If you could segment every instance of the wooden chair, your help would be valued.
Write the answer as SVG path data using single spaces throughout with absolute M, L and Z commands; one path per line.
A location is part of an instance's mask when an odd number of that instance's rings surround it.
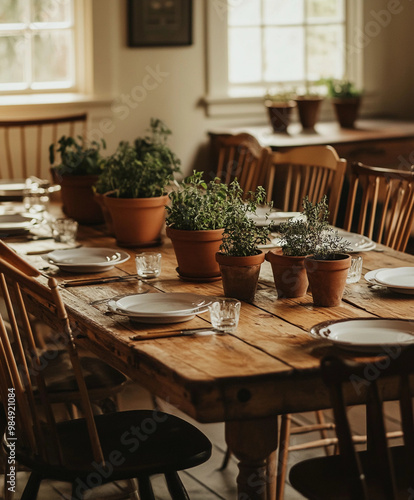
M 372 362 L 358 364 L 353 362 L 333 357 L 324 358 L 321 365 L 323 378 L 329 389 L 335 417 L 340 454 L 334 456 L 314 458 L 300 462 L 293 466 L 290 473 L 291 484 L 307 498 L 315 499 L 388 500 L 413 498 L 414 490 L 414 425 L 412 403 L 412 384 L 410 378 L 414 372 L 414 347 L 410 346 L 402 351 L 398 356 L 378 363 Z M 404 446 L 389 446 L 385 430 L 382 395 L 387 384 L 398 384 L 398 395 L 404 440 Z M 368 439 L 366 451 L 356 451 L 347 415 L 347 400 L 353 394 L 360 398 L 363 393 L 366 397 L 366 412 Z M 372 365 L 377 365 L 376 372 L 378 376 L 372 377 Z
M 414 172 L 368 166 L 358 162 L 351 165 L 350 186 L 345 217 L 344 229 L 348 231 L 354 230 L 378 242 L 400 251 L 405 251 L 412 229 L 414 218 Z
M 340 159 L 334 148 L 330 146 L 308 146 L 294 148 L 285 152 L 272 152 L 265 184 L 268 200 L 272 200 L 275 207 L 285 211 L 293 212 L 302 210 L 302 201 L 306 194 L 313 203 L 319 202 L 325 193 L 328 197 L 330 215 L 329 220 L 331 224 L 335 224 L 338 213 L 339 204 L 346 166 L 346 159 Z
M 267 168 L 267 163 L 271 153 L 271 149 L 267 147 L 262 147 L 254 137 L 247 133 L 243 133 L 235 135 L 225 135 L 216 137 L 217 159 L 217 167 L 215 175 L 220 178 L 222 182 L 228 184 L 236 178 L 244 192 L 253 191 L 259 186 L 264 186 Z
M 190 424 L 174 416 L 154 410 L 126 411 L 94 416 L 71 325 L 55 279 L 50 277 L 47 287 L 0 258 L 0 289 L 6 302 L 8 321 L 12 328 L 7 329 L 5 318 L 0 315 L 0 395 L 3 402 L 7 401 L 11 388 L 14 392 L 17 407 L 15 429 L 17 439 L 15 452 L 17 461 L 31 470 L 31 475 L 22 496 L 22 500 L 33 500 L 37 498 L 41 481 L 48 478 L 72 483 L 72 498 L 81 500 L 85 489 L 117 480 L 138 479 L 140 498 L 146 500 L 154 500 L 149 477 L 154 474 L 164 474 L 172 498 L 179 500 L 189 498 L 176 471 L 196 466 L 206 461 L 211 456 L 211 443 L 200 431 Z M 64 343 L 70 359 L 68 370 L 72 371 L 79 389 L 84 418 L 61 421 L 56 413 L 56 406 L 52 406 L 44 375 L 44 359 L 32 331 L 30 314 L 38 314 L 52 322 Z M 13 436 L 5 432 L 4 443 L 5 449 Z
M 43 179 L 50 179 L 49 146 L 54 143 L 63 135 L 75 136 L 79 135 L 86 136 L 87 113 L 77 114 L 59 117 L 26 119 L 22 120 L 0 120 L 0 179 L 23 179 L 33 176 Z

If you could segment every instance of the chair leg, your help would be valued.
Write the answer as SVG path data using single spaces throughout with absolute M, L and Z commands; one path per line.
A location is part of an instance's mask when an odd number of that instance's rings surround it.
M 138 480 L 138 488 L 140 500 L 155 500 L 155 499 L 153 491 L 149 477 L 145 476 L 147 477 L 139 477 Z
M 315 412 L 317 420 L 319 424 L 325 424 L 325 419 L 324 412 L 321 410 L 316 410 Z M 321 438 L 325 439 L 329 437 L 328 436 L 326 429 L 321 429 L 320 432 Z M 324 446 L 325 452 L 327 456 L 330 455 L 330 448 L 328 445 Z
M 23 493 L 21 497 L 21 500 L 36 500 L 42 479 L 43 479 L 41 475 L 35 472 L 32 472 L 27 483 Z
M 281 425 L 279 437 L 279 448 L 277 465 L 276 488 L 276 495 L 275 500 L 283 500 L 287 468 L 289 445 L 290 438 L 291 418 L 291 414 L 286 414 L 281 416 Z
M 177 472 L 167 473 L 165 475 L 168 489 L 170 493 L 172 500 L 189 500 L 189 497 L 179 476 Z

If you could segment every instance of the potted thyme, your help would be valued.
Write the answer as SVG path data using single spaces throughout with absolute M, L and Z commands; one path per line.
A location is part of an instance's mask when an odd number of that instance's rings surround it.
M 49 145 L 49 158 L 51 166 L 51 172 L 54 182 L 61 185 L 61 192 L 63 207 L 63 211 L 66 215 L 83 224 L 94 224 L 103 222 L 103 215 L 101 209 L 94 199 L 93 186 L 102 170 L 105 159 L 101 156 L 101 150 L 106 148 L 105 140 L 88 143 L 80 136 L 76 137 L 62 136 L 57 143 Z M 61 163 L 54 164 L 58 155 Z
M 277 291 L 279 297 L 298 297 L 304 295 L 310 283 L 315 305 L 338 305 L 341 300 L 351 259 L 345 252 L 349 249 L 349 243 L 343 240 L 329 224 L 328 220 L 329 214 L 327 199 L 326 195 L 314 205 L 306 196 L 303 200 L 303 210 L 300 217 L 294 218 L 280 225 L 279 232 L 281 239 L 280 249 L 269 251 L 266 255 L 266 259 L 271 263 Z M 335 272 L 321 275 L 324 269 L 336 270 Z
M 230 184 L 227 195 L 229 207 L 228 218 L 223 234 L 223 241 L 220 247 L 220 251 L 216 255 L 216 259 L 219 264 L 222 277 L 224 292 L 226 296 L 250 302 L 254 301 L 261 265 L 264 260 L 264 253 L 259 249 L 258 245 L 267 243 L 270 230 L 269 226 L 259 227 L 249 215 L 255 213 L 259 205 L 266 204 L 266 193 L 264 188 L 260 186 L 253 192 L 249 192 L 243 200 L 244 193 L 236 179 Z
M 152 136 L 142 139 L 137 139 L 134 145 L 124 141 L 120 143 L 114 154 L 106 159 L 104 167 L 95 186 L 96 193 L 104 196 L 105 204 L 110 214 L 114 231 L 118 244 L 122 246 L 151 246 L 160 243 L 160 235 L 165 219 L 165 206 L 168 200 L 167 188 L 173 179 L 174 173 L 180 171 L 180 162 L 176 156 L 165 143 L 170 132 L 160 120 L 151 120 L 151 127 Z
M 327 92 L 333 105 L 338 122 L 342 128 L 353 128 L 356 120 L 358 116 L 362 98 L 362 90 L 357 89 L 353 83 L 347 80 L 336 80 L 331 78 L 322 81 L 327 85 Z

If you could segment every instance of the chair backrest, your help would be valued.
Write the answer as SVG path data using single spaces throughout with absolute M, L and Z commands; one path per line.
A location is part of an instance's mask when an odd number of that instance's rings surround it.
M 21 120 L 0 120 L 0 179 L 23 179 L 33 176 L 43 179 L 50 179 L 49 145 L 56 143 L 61 136 L 86 136 L 87 113 L 51 118 L 45 118 Z
M 264 186 L 266 175 L 266 171 L 271 151 L 270 147 L 262 147 L 254 137 L 247 133 L 243 133 L 235 135 L 216 136 L 216 146 L 218 149 L 218 160 L 216 176 L 220 178 L 222 182 L 228 184 L 236 178 L 244 192 L 253 191 L 259 186 Z
M 17 406 L 15 431 L 18 438 L 18 447 L 34 457 L 38 457 L 52 464 L 69 465 L 66 461 L 60 441 L 56 425 L 55 407 L 49 401 L 43 372 L 48 363 L 48 354 L 42 352 L 42 346 L 37 343 L 32 324 L 35 318 L 47 319 L 53 322 L 57 342 L 61 349 L 64 344 L 68 352 L 71 364 L 68 370 L 72 369 L 79 389 L 82 407 L 88 428 L 91 448 L 95 459 L 99 463 L 103 462 L 103 455 L 85 382 L 83 376 L 69 320 L 57 286 L 57 282 L 53 277 L 48 280 L 48 287 L 41 284 L 34 277 L 40 273 L 33 268 L 28 268 L 26 274 L 6 261 L 14 260 L 15 265 L 24 270 L 24 264 L 20 265 L 16 258 L 8 254 L 6 245 L 0 258 L 0 293 L 6 306 L 0 315 L 0 399 L 4 403 L 13 398 Z M 39 406 L 41 402 L 41 412 Z
M 319 202 L 324 195 L 328 195 L 329 212 L 329 223 L 335 224 L 338 212 L 339 204 L 346 167 L 346 159 L 340 159 L 334 148 L 330 146 L 307 146 L 293 148 L 285 152 L 272 152 L 267 180 L 265 185 L 268 195 L 268 199 L 273 201 L 274 206 L 284 211 L 297 212 L 302 211 L 302 199 L 307 195 L 312 203 Z
M 392 462 L 384 421 L 382 393 L 390 382 L 398 387 L 398 395 L 404 442 L 403 467 L 406 467 L 404 474 L 411 484 L 407 486 L 405 498 L 409 498 L 409 486 L 414 490 L 414 424 L 410 382 L 410 377 L 414 372 L 414 345 L 402 350 L 393 352 L 393 356 L 377 363 L 358 363 L 335 357 L 325 357 L 321 363 L 322 377 L 330 392 L 331 403 L 334 413 L 339 449 L 344 461 L 343 468 L 347 475 L 346 485 L 349 489 L 348 497 L 363 500 L 368 499 L 367 476 L 384 495 L 382 499 L 393 500 L 397 498 L 395 491 L 395 469 Z M 370 474 L 367 475 L 362 466 L 353 440 L 347 413 L 347 398 L 352 396 L 352 392 L 360 399 L 362 394 L 366 401 L 367 437 L 367 449 Z
M 353 230 L 374 240 L 397 250 L 404 251 L 407 245 L 410 236 L 414 218 L 414 172 L 393 169 L 368 166 L 358 162 L 351 165 L 350 185 L 345 216 L 344 229 L 348 231 Z

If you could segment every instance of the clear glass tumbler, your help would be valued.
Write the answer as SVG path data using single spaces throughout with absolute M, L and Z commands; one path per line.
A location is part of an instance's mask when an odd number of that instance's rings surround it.
M 233 332 L 238 326 L 241 304 L 238 300 L 230 298 L 219 298 L 212 302 L 209 306 L 210 318 L 213 328 L 219 331 L 226 333 Z
M 135 258 L 137 272 L 138 276 L 144 279 L 148 279 L 158 277 L 161 272 L 161 254 L 154 252 L 142 252 L 144 253 L 137 254 Z

